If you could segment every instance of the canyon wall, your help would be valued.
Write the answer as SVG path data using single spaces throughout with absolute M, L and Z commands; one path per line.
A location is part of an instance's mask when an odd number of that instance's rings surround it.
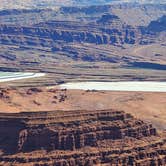
M 65 111 L 33 113 L 5 114 L 1 114 L 0 122 L 0 133 L 1 137 L 0 144 L 0 149 L 5 153 L 1 156 L 0 163 L 14 163 L 22 165 L 27 163 L 36 164 L 41 162 L 44 165 L 83 165 L 108 164 L 115 165 L 113 164 L 124 165 L 162 165 L 166 164 L 166 151 L 165 147 L 166 139 L 160 135 L 152 125 L 143 122 L 143 121 L 136 119 L 129 114 L 125 114 L 124 112 L 115 110 L 85 111 Z M 48 152 L 44 155 L 43 150 Z M 38 151 L 37 155 L 34 151 Z M 38 155 L 41 153 L 40 158 Z M 28 155 L 34 153 L 34 155 Z M 18 157 L 15 157 L 16 153 Z

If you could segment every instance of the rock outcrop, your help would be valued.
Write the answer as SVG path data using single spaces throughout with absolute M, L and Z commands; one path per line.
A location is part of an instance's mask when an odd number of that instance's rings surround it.
M 164 33 L 163 28 L 164 28 L 164 16 L 159 20 L 163 20 L 162 22 L 158 23 L 158 28 L 163 30 L 156 29 L 154 34 L 154 29 L 158 21 L 153 21 L 147 26 L 142 27 L 138 26 L 132 26 L 125 23 L 125 21 L 120 19 L 117 15 L 109 14 L 104 14 L 95 21 L 97 22 L 91 22 L 69 21 L 58 21 L 52 20 L 41 22 L 37 24 L 24 26 L 25 25 L 20 25 L 0 24 L 0 43 L 4 45 L 13 45 L 18 46 L 20 51 L 25 49 L 32 48 L 37 51 L 41 50 L 41 48 L 46 49 L 46 48 L 51 49 L 52 53 L 57 52 L 64 52 L 63 47 L 66 43 L 70 44 L 71 43 L 79 44 L 86 43 L 97 45 L 110 45 L 124 47 L 122 46 L 126 44 L 135 45 L 133 44 L 140 45 L 145 45 L 153 43 L 157 43 L 157 41 L 164 41 L 163 37 Z M 8 54 L 6 55 L 0 55 L 4 58 L 7 58 L 12 61 L 16 61 L 16 56 Z M 60 45 L 57 48 L 56 45 Z M 77 50 L 78 54 L 80 52 Z
M 25 45 L 36 47 L 36 46 L 53 47 L 57 41 L 61 41 L 69 43 L 72 42 L 81 43 L 81 42 L 85 43 L 104 44 L 121 45 L 126 43 L 131 44 L 139 43 L 138 36 L 141 36 L 139 29 L 131 28 L 133 27 L 128 26 L 127 27 L 122 29 L 122 25 L 117 25 L 121 27 L 112 28 L 94 25 L 77 25 L 81 23 L 69 22 L 49 22 L 51 23 L 42 24 L 32 28 L 33 27 L 22 27 L 5 25 L 1 25 L 0 28 L 0 43 L 3 44 L 10 44 L 14 43 L 21 46 L 27 46 Z
M 152 125 L 143 122 L 143 121 L 136 119 L 129 114 L 125 114 L 123 111 L 109 110 L 101 110 L 99 111 L 60 111 L 52 112 L 30 113 L 8 114 L 0 114 L 0 133 L 1 137 L 0 142 L 0 148 L 3 153 L 0 158 L 0 163 L 5 165 L 8 163 L 18 165 L 23 165 L 27 163 L 34 165 L 72 165 L 70 166 L 79 165 L 93 165 L 98 164 L 121 165 L 162 165 L 166 164 L 166 139 L 160 136 Z
M 162 62 L 150 52 L 137 54 L 137 47 L 145 48 L 146 46 L 151 44 L 152 48 L 147 50 L 158 49 L 158 44 L 161 45 L 165 42 L 165 32 L 163 31 L 155 32 L 151 31 L 151 22 L 156 20 L 160 22 L 159 18 L 165 15 L 165 5 L 150 5 L 128 4 L 121 5 L 88 6 L 80 7 L 61 7 L 57 9 L 16 9 L 10 10 L 6 9 L 0 11 L 0 43 L 2 47 L 0 49 L 0 71 L 30 71 L 50 73 L 54 75 L 47 83 L 42 80 L 44 84 L 51 85 L 65 80 L 77 76 L 85 78 L 90 78 L 86 70 L 88 65 L 92 68 L 91 64 L 88 62 L 94 62 L 98 68 L 98 70 L 92 71 L 93 78 L 97 76 L 98 80 L 102 72 L 102 77 L 109 79 L 115 77 L 111 69 L 116 70 L 122 69 L 123 76 L 119 76 L 115 79 L 135 79 L 135 75 L 130 76 L 133 71 L 138 75 L 135 69 L 137 66 L 141 68 L 150 68 L 142 64 L 142 58 L 151 69 L 158 70 L 159 67 L 162 71 L 165 67 L 164 60 L 164 56 L 162 56 Z M 142 71 L 140 75 L 137 79 L 144 79 L 150 76 L 152 79 L 158 77 L 158 80 L 166 78 L 155 73 L 151 76 L 148 72 L 147 76 L 142 76 Z M 103 62 L 108 62 L 108 67 L 104 67 L 107 71 L 103 71 Z M 164 51 L 156 52 L 162 55 Z M 86 71 L 78 75 L 78 72 Z M 101 66 L 97 63 L 102 61 Z M 126 70 L 133 70 L 126 73 Z M 110 73 L 108 73 L 108 68 L 110 68 Z M 65 74 L 70 71 L 69 75 Z M 152 44 L 156 44 L 155 48 Z M 83 63 L 83 67 L 79 65 Z M 67 70 L 64 75 L 64 70 Z M 63 67 L 68 66 L 69 68 Z
M 166 31 L 166 15 L 163 15 L 162 17 L 155 21 L 152 21 L 149 25 L 148 27 L 149 31 L 156 32 L 162 32 Z

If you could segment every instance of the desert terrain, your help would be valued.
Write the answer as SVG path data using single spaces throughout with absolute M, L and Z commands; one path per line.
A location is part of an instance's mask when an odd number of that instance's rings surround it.
M 166 82 L 166 6 L 164 0 L 156 1 L 121 1 L 104 0 L 96 1 L 71 0 L 59 1 L 51 0 L 21 1 L 1 0 L 0 7 L 0 72 L 9 72 L 34 73 L 41 73 L 43 77 L 15 80 L 0 83 L 0 166 L 166 166 L 166 92 L 109 91 L 61 89 L 59 85 L 68 82 L 92 81 L 105 82 L 141 81 Z
M 38 164 L 43 165 L 109 165 L 132 165 L 133 163 L 143 165 L 143 164 L 150 165 L 153 163 L 160 163 L 164 165 L 165 161 L 165 126 L 166 122 L 165 105 L 166 93 L 124 92 L 94 91 L 72 90 L 60 89 L 58 87 L 36 88 L 2 88 L 0 92 L 0 131 L 1 137 L 0 142 L 1 154 L 0 165 L 4 165 L 13 164 L 17 166 L 26 165 L 34 165 Z
M 87 90 L 88 91 L 78 90 L 74 90 L 58 89 L 58 85 L 57 88 L 48 87 L 46 88 L 35 88 L 3 89 L 1 90 L 0 107 L 0 113 L 8 113 L 31 112 L 36 112 L 55 111 L 60 112 L 61 110 L 65 111 L 74 110 L 78 111 L 79 110 L 102 110 L 109 109 L 122 110 L 130 114 L 139 119 L 141 119 L 153 124 L 158 129 L 166 130 L 166 103 L 165 105 L 166 97 L 166 93 L 158 92 L 159 93 L 153 92 L 119 92 Z

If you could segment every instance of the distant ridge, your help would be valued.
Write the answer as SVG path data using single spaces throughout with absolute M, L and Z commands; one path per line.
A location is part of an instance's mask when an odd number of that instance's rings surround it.
M 100 5 L 109 4 L 126 3 L 131 3 L 148 4 L 166 4 L 166 0 L 157 0 L 159 1 L 153 0 L 62 0 L 25 0 L 0 0 L 1 5 L 0 6 L 0 10 L 5 9 L 23 9 L 40 8 L 56 8 L 59 6 L 83 6 Z

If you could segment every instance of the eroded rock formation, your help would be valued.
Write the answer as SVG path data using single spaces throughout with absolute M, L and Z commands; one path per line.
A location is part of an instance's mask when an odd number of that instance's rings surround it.
M 0 158 L 0 164 L 14 163 L 14 165 L 23 165 L 27 163 L 34 165 L 63 165 L 67 166 L 82 165 L 94 165 L 98 164 L 119 165 L 162 165 L 166 164 L 166 139 L 160 135 L 152 125 L 143 122 L 143 121 L 136 119 L 129 114 L 124 113 L 123 111 L 111 110 L 89 111 L 60 111 L 52 112 L 30 113 L 8 114 L 0 114 L 0 133 L 1 137 L 0 142 L 0 148 L 3 153 Z

